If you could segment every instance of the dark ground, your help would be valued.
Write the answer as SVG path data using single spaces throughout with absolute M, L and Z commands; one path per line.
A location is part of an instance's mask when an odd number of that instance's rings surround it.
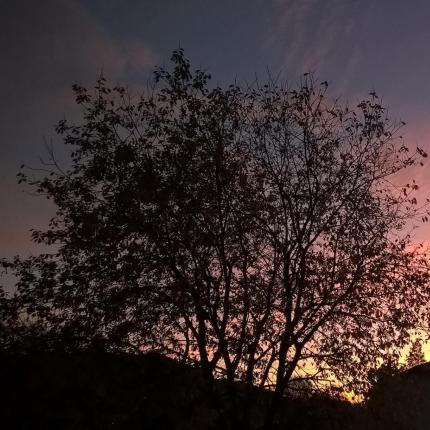
M 221 410 L 233 412 L 240 421 L 242 390 L 240 383 L 236 385 L 234 406 L 223 382 L 217 382 L 216 393 L 220 400 L 218 406 L 214 407 L 199 371 L 155 354 L 140 356 L 88 352 L 71 354 L 51 353 L 39 353 L 23 355 L 0 354 L 1 401 L 0 405 L 2 429 L 116 429 L 212 429 L 219 428 Z M 424 406 L 430 399 L 430 370 L 423 377 L 424 367 L 410 371 L 379 390 L 368 406 L 354 405 L 322 395 L 309 398 L 284 399 L 277 429 L 315 430 L 384 429 L 396 430 L 429 429 L 430 425 L 422 418 L 430 414 L 430 408 Z M 259 428 L 268 394 L 255 389 L 251 423 L 253 428 Z M 421 393 L 419 397 L 407 394 L 408 390 Z

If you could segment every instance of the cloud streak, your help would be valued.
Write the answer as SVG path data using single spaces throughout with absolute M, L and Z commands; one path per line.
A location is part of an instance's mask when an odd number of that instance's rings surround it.
M 367 17 L 371 15 L 373 8 L 367 8 L 366 14 L 360 17 L 360 22 L 352 10 L 352 2 L 341 0 L 333 0 L 329 2 L 321 0 L 276 0 L 276 12 L 271 15 L 266 38 L 262 45 L 262 50 L 276 50 L 279 54 L 279 67 L 296 77 L 304 72 L 314 72 L 325 79 L 331 78 L 335 69 L 340 78 L 336 82 L 336 90 L 344 91 L 363 58 L 363 52 L 360 41 L 358 26 L 367 26 Z

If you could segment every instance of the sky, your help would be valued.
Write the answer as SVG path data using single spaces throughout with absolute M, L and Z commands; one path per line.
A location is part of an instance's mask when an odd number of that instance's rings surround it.
M 50 143 L 61 157 L 61 142 L 55 134 L 54 127 L 63 118 L 79 118 L 79 109 L 75 106 L 71 85 L 77 83 L 91 87 L 101 73 L 111 82 L 124 84 L 134 89 L 146 83 L 155 65 L 167 65 L 173 49 L 182 47 L 193 64 L 208 69 L 216 83 L 249 82 L 257 76 L 264 79 L 268 72 L 292 83 L 297 82 L 303 72 L 312 72 L 329 83 L 330 96 L 342 98 L 352 104 L 375 90 L 389 109 L 390 117 L 408 122 L 402 133 L 411 148 L 419 146 L 430 152 L 430 2 L 426 0 L 397 1 L 393 0 L 150 0 L 0 0 L 0 257 L 10 257 L 16 254 L 26 256 L 41 251 L 30 240 L 29 229 L 45 227 L 54 209 L 49 202 L 31 194 L 31 190 L 17 183 L 16 175 L 22 163 L 37 167 L 46 153 L 45 145 Z M 416 179 L 424 192 L 430 192 L 430 164 L 416 172 Z M 425 225 L 416 232 L 416 240 L 430 240 L 430 226 Z

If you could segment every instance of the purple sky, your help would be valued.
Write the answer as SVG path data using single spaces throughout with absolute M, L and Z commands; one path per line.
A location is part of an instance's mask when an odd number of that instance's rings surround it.
M 209 70 L 217 83 L 229 83 L 236 78 L 241 82 L 252 80 L 256 74 L 264 79 L 267 69 L 291 82 L 297 81 L 301 73 L 311 71 L 330 83 L 331 93 L 353 102 L 375 89 L 389 107 L 391 117 L 404 119 L 408 124 L 403 133 L 411 147 L 419 145 L 430 151 L 430 2 L 426 0 L 397 1 L 391 0 L 143 0 L 15 0 L 0 3 L 0 168 L 0 256 L 35 253 L 38 248 L 30 243 L 29 228 L 45 226 L 53 209 L 45 200 L 30 195 L 17 184 L 15 176 L 21 163 L 38 166 L 38 156 L 44 156 L 44 141 L 53 142 L 61 155 L 61 146 L 54 132 L 54 126 L 62 117 L 73 118 L 78 114 L 70 87 L 75 82 L 91 86 L 102 71 L 109 80 L 127 84 L 133 88 L 146 82 L 154 65 L 167 63 L 172 49 L 182 46 L 193 63 Z M 418 183 L 430 191 L 430 170 L 428 165 L 417 172 Z M 430 240 L 430 226 L 423 226 L 416 235 L 419 240 Z

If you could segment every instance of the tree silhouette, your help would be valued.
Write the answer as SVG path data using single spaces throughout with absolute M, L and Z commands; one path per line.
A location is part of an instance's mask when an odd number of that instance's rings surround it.
M 406 363 L 409 368 L 419 365 L 425 362 L 424 351 L 423 353 L 422 347 L 422 343 L 420 339 L 416 339 L 412 344 L 410 349 L 408 355 Z
M 33 240 L 55 247 L 52 253 L 9 262 L 18 278 L 16 301 L 19 311 L 45 327 L 48 334 L 70 348 L 102 347 L 109 350 L 158 351 L 186 362 L 199 364 L 210 386 L 219 375 L 231 382 L 243 380 L 249 391 L 254 384 L 274 390 L 266 421 L 272 423 L 281 399 L 292 380 L 302 377 L 320 384 L 335 374 L 338 381 L 359 391 L 366 388 L 365 370 L 378 356 L 408 341 L 408 330 L 416 326 L 429 299 L 427 259 L 409 245 L 410 237 L 402 231 L 410 220 L 428 216 L 414 195 L 419 186 L 412 181 L 401 187 L 398 175 L 428 156 L 420 149 L 410 152 L 396 133 L 402 125 L 389 120 L 375 93 L 352 109 L 328 98 L 326 83 L 318 84 L 311 75 L 305 75 L 296 89 L 270 81 L 266 85 L 210 87 L 208 73 L 193 69 L 181 50 L 173 51 L 173 70 L 156 69 L 154 83 L 138 97 L 119 86 L 112 88 L 100 77 L 93 93 L 75 85 L 76 100 L 83 110 L 82 123 L 70 124 L 63 119 L 56 130 L 71 150 L 70 166 L 62 169 L 53 154 L 43 167 L 47 173 L 37 177 L 32 169 L 19 172 L 20 179 L 56 203 L 57 212 L 46 231 L 33 231 Z

